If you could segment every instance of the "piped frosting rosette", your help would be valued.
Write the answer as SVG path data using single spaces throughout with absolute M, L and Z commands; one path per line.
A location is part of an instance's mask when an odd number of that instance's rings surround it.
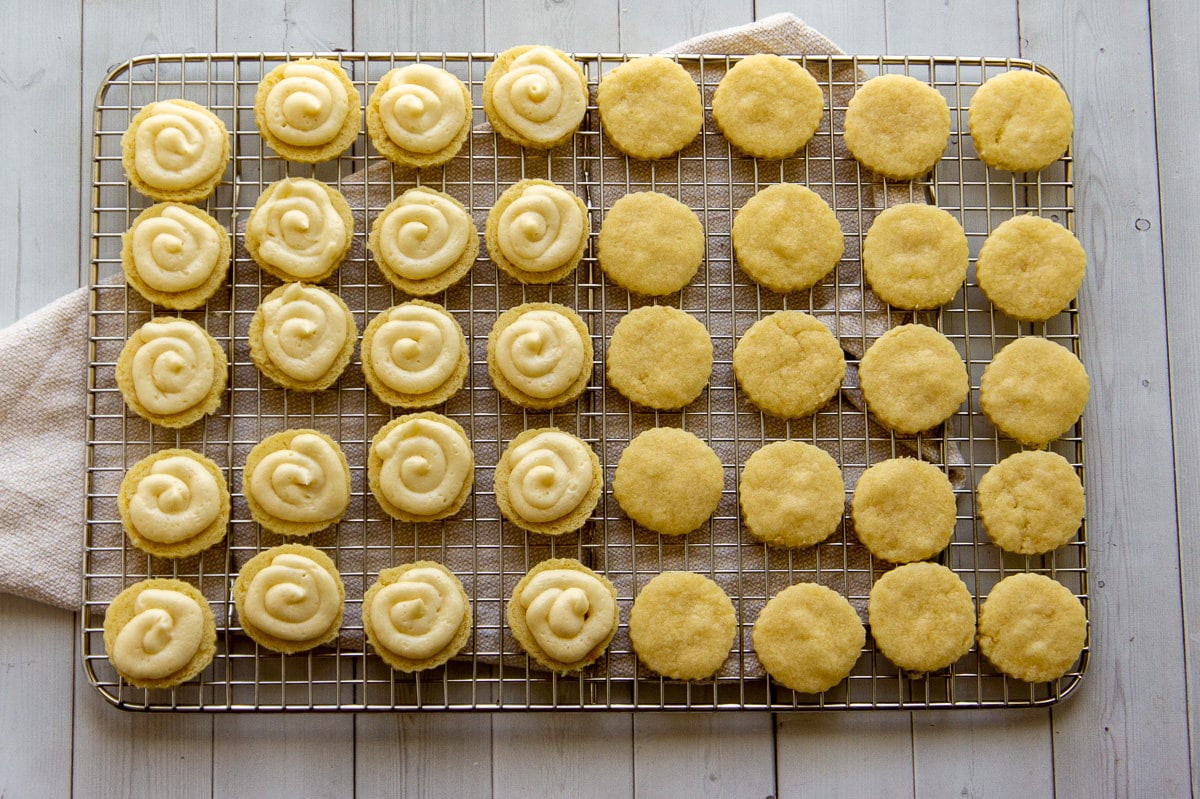
M 383 401 L 391 405 L 410 408 L 427 407 L 441 403 L 453 396 L 462 386 L 469 367 L 469 353 L 463 332 L 457 321 L 440 305 L 419 300 L 415 300 L 387 309 L 371 320 L 364 332 L 361 353 L 364 376 L 370 389 Z
M 501 135 L 519 145 L 537 149 L 547 149 L 568 140 L 582 121 L 587 109 L 587 82 L 580 65 L 560 50 L 544 46 L 520 46 L 499 54 L 484 79 L 484 108 L 490 122 Z
M 326 388 L 335 382 L 349 361 L 357 338 L 357 332 L 351 313 L 343 301 L 334 294 L 317 286 L 299 283 L 288 283 L 271 292 L 258 307 L 251 321 L 249 336 L 251 358 L 261 371 L 272 380 L 288 388 L 304 391 L 314 391 Z
M 142 688 L 164 688 L 171 687 L 194 677 L 210 662 L 215 651 L 215 623 L 211 608 L 197 589 L 179 580 L 159 578 L 140 581 L 123 590 L 106 609 L 104 624 L 104 644 L 111 664 L 127 682 Z
M 267 144 L 287 160 L 315 163 L 332 159 L 349 147 L 357 136 L 359 129 L 361 97 L 343 70 L 335 61 L 309 58 L 292 61 L 275 67 L 260 82 L 255 99 L 255 117 L 260 133 Z
M 223 281 L 229 269 L 231 249 L 228 233 L 217 221 L 199 208 L 179 203 L 159 203 L 141 212 L 122 238 L 122 262 L 127 282 L 140 294 L 152 303 L 173 309 L 193 309 L 203 305 Z
M 528 303 L 508 310 L 497 319 L 488 337 L 488 370 L 494 384 L 503 395 L 519 405 L 541 409 L 558 407 L 576 399 L 585 389 L 592 372 L 593 350 L 585 323 L 572 309 L 549 303 Z
M 368 132 L 377 150 L 388 159 L 398 164 L 419 167 L 436 166 L 449 161 L 459 150 L 469 131 L 471 118 L 470 95 L 462 81 L 444 69 L 424 64 L 415 64 L 391 70 L 383 75 L 369 99 L 367 111 Z
M 511 276 L 524 283 L 550 283 L 566 277 L 578 264 L 585 250 L 589 231 L 587 210 L 582 200 L 572 192 L 552 182 L 538 179 L 526 179 L 515 184 L 503 192 L 487 217 L 485 231 L 488 251 L 493 261 Z
M 142 550 L 161 557 L 180 558 L 195 554 L 215 544 L 224 537 L 230 516 L 230 498 L 224 477 L 215 463 L 196 452 L 184 449 L 169 449 L 157 452 L 141 460 L 128 471 L 122 481 L 117 501 L 123 525 L 131 541 Z
M 450 195 L 425 187 L 416 187 L 406 191 L 387 205 L 373 223 L 368 240 L 368 248 L 385 278 L 399 289 L 418 296 L 428 296 L 442 291 L 462 278 L 474 263 L 479 251 L 479 240 L 472 218 L 464 206 Z
M 178 317 L 156 317 L 140 327 L 127 341 L 118 359 L 116 373 L 118 387 L 130 408 L 147 420 L 165 427 L 182 428 L 216 410 L 227 382 L 227 362 L 224 352 L 214 339 L 196 323 Z
M 378 579 L 364 594 L 362 615 L 364 631 L 372 646 L 382 659 L 397 670 L 410 672 L 431 668 L 441 664 L 459 652 L 469 636 L 471 623 L 471 604 L 459 579 L 441 564 L 430 561 L 418 561 L 382 571 Z
M 579 669 L 595 661 L 611 641 L 618 625 L 618 609 L 615 590 L 610 581 L 573 559 L 552 559 L 540 563 L 528 572 L 515 587 L 507 609 L 508 623 L 517 641 L 536 660 L 553 671 L 567 672 Z
M 494 483 L 497 504 L 504 517 L 521 528 L 546 535 L 559 535 L 579 529 L 591 515 L 599 499 L 602 484 L 599 460 L 595 452 L 580 438 L 553 427 L 527 430 L 512 441 L 501 456 L 496 468 Z
M 389 515 L 405 521 L 431 521 L 452 515 L 460 509 L 470 493 L 474 478 L 474 456 L 468 437 L 461 426 L 447 417 L 430 412 L 400 416 L 386 425 L 373 437 L 368 456 L 368 481 L 375 498 Z
M 221 119 L 204 107 L 186 100 L 172 99 L 148 104 L 136 114 L 122 138 L 122 163 L 131 185 L 140 192 L 158 201 L 192 202 L 202 200 L 211 195 L 223 176 L 230 156 L 230 144 L 227 130 Z
M 296 429 L 274 434 L 261 441 L 248 454 L 244 469 L 242 490 L 253 518 L 266 528 L 281 535 L 302 536 L 327 528 L 341 519 L 350 503 L 350 473 L 346 457 L 336 442 L 324 434 L 312 429 Z
M 251 256 L 264 270 L 282 280 L 318 283 L 329 277 L 342 262 L 350 248 L 354 224 L 349 204 L 338 191 L 322 182 L 305 178 L 285 178 L 270 185 L 260 196 L 246 223 L 244 243 Z
M 289 653 L 305 651 L 335 638 L 342 621 L 344 604 L 344 586 L 334 562 L 322 551 L 305 545 L 287 544 L 261 552 L 243 565 L 234 584 L 234 600 L 243 630 L 259 644 L 275 651 Z

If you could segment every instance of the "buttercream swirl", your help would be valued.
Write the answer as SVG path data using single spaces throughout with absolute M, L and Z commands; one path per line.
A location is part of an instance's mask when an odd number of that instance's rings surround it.
M 386 321 L 376 330 L 371 343 L 371 365 L 377 377 L 392 390 L 407 394 L 421 394 L 431 392 L 443 384 L 455 371 L 459 362 L 462 348 L 462 333 L 452 318 L 437 309 L 413 303 L 406 303 L 386 311 Z
M 593 465 L 590 450 L 582 441 L 566 433 L 558 431 L 546 431 L 515 447 L 508 454 L 510 469 L 508 480 L 508 497 L 515 511 L 522 519 L 537 523 L 549 522 L 561 518 L 576 509 L 592 487 L 593 479 Z
M 585 234 L 585 217 L 572 193 L 558 186 L 541 184 L 526 186 L 519 196 L 502 211 L 497 228 L 497 238 L 500 252 L 509 262 L 525 271 L 539 273 L 551 271 L 569 262 L 575 255 Z
M 498 117 L 521 136 L 540 144 L 553 145 L 579 126 L 586 112 L 587 96 L 579 74 L 567 57 L 548 47 L 533 47 L 515 58 L 495 84 L 492 95 L 492 104 Z
M 164 204 L 156 207 L 158 214 L 140 216 L 131 230 L 133 263 L 137 273 L 145 283 L 155 290 L 165 292 L 184 292 L 199 286 L 209 279 L 217 265 L 220 254 L 219 234 L 205 220 L 177 205 Z
M 496 363 L 503 377 L 523 393 L 541 399 L 548 399 L 566 392 L 579 377 L 584 368 L 585 346 L 582 336 L 568 317 L 549 309 L 534 309 L 525 312 L 500 332 L 496 348 Z
M 436 153 L 451 144 L 466 121 L 466 107 L 461 83 L 445 70 L 421 64 L 391 70 L 384 75 L 379 84 L 386 89 L 379 101 L 379 113 L 385 132 L 395 144 L 415 153 L 428 154 Z
M 421 280 L 437 276 L 456 263 L 462 257 L 468 246 L 470 236 L 475 235 L 474 225 L 462 206 L 446 197 L 428 190 L 417 188 L 406 192 L 386 209 L 380 227 L 379 246 L 383 260 L 392 271 L 406 279 Z
M 552 658 L 564 664 L 582 660 L 596 647 L 610 637 L 616 618 L 615 600 L 605 585 L 596 576 L 573 569 L 549 569 L 535 574 L 519 595 L 519 599 L 525 610 L 526 624 L 540 648 Z
M 314 523 L 333 518 L 345 511 L 349 496 L 349 486 L 340 455 L 327 440 L 315 434 L 302 432 L 292 438 L 288 447 L 269 453 L 259 461 L 247 479 L 248 488 L 257 503 L 270 515 L 289 522 Z
M 256 628 L 274 637 L 288 641 L 308 641 L 319 637 L 329 629 L 341 610 L 341 598 L 336 578 L 318 563 L 303 555 L 295 553 L 283 553 L 274 557 L 269 565 L 255 574 L 248 587 L 244 604 L 245 619 Z
M 473 457 L 469 443 L 460 431 L 438 420 L 418 417 L 399 424 L 374 446 L 374 452 L 382 461 L 379 479 L 381 490 L 387 500 L 402 510 L 415 515 L 430 516 L 440 513 L 453 505 L 467 482 L 472 479 Z
M 368 611 L 374 636 L 382 647 L 400 656 L 416 660 L 431 658 L 447 647 L 457 635 L 467 609 L 459 584 L 455 579 L 438 569 L 429 567 L 415 567 L 407 570 L 394 582 L 382 587 L 375 596 Z
M 265 121 L 270 133 L 287 144 L 305 147 L 318 147 L 333 141 L 342 129 L 350 112 L 350 99 L 344 84 L 331 71 L 316 64 L 300 61 L 279 66 L 283 76 L 270 89 L 265 102 Z
M 257 239 L 258 257 L 296 279 L 316 278 L 327 272 L 344 254 L 350 233 L 324 185 L 314 180 L 303 178 L 286 178 L 272 185 L 252 213 L 247 223 L 247 234 Z
M 177 591 L 160 589 L 147 589 L 140 592 L 134 601 L 134 615 L 118 633 L 108 658 L 122 675 L 134 680 L 159 680 L 181 671 L 197 653 L 203 640 L 204 616 L 202 609 L 193 598 Z
M 287 284 L 282 294 L 264 302 L 261 307 L 263 318 L 263 342 L 269 358 L 276 367 L 297 381 L 315 381 L 327 373 L 344 348 L 351 324 L 342 306 L 332 294 L 322 288 L 296 283 Z
M 147 475 L 140 480 L 129 503 L 130 517 L 137 532 L 145 538 L 159 543 L 170 544 L 185 541 L 201 533 L 215 521 L 221 510 L 221 490 L 212 474 L 199 462 L 187 456 L 172 456 L 155 462 Z
M 192 188 L 212 179 L 225 165 L 226 132 L 218 118 L 202 107 L 173 100 L 167 100 L 148 105 L 134 135 L 134 166 L 140 179 L 151 186 L 163 190 L 180 190 Z
M 195 406 L 206 398 L 214 383 L 214 359 L 208 336 L 197 324 L 180 318 L 153 319 L 137 331 L 141 341 L 132 359 L 131 371 L 134 389 L 138 402 L 151 413 L 162 415 L 177 414 Z

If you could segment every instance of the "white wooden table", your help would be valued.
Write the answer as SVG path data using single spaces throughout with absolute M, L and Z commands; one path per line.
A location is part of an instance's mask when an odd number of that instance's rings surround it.
M 0 796 L 283 795 L 638 796 L 1184 796 L 1192 790 L 1200 757 L 1190 738 L 1190 679 L 1200 667 L 1200 639 L 1187 621 L 1200 619 L 1200 544 L 1195 520 L 1200 509 L 1200 391 L 1200 273 L 1194 261 L 1200 248 L 1199 180 L 1192 125 L 1200 118 L 1200 13 L 1190 0 L 834 0 L 531 0 L 261 0 L 124 1 L 45 0 L 4 4 L 5 46 L 0 58 L 0 325 L 7 324 L 78 285 L 85 275 L 91 104 L 107 67 L 142 52 L 261 50 L 499 50 L 519 43 L 547 43 L 566 50 L 650 52 L 693 34 L 784 11 L 796 13 L 852 53 L 1027 56 L 1046 64 L 1065 80 L 1076 114 L 1077 231 L 1091 259 L 1081 298 L 1085 362 L 1093 380 L 1094 398 L 1086 414 L 1093 654 L 1089 672 L 1078 694 L 1054 709 L 992 712 L 643 714 L 136 715 L 111 709 L 92 690 L 80 668 L 75 615 L 0 595 Z

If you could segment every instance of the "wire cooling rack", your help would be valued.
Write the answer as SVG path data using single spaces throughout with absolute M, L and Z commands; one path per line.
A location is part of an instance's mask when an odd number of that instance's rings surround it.
M 389 171 L 362 132 L 353 148 L 335 161 L 315 167 L 284 162 L 262 143 L 252 113 L 259 78 L 291 54 L 140 56 L 116 68 L 100 88 L 95 113 L 85 558 L 81 632 L 84 669 L 105 699 L 123 709 L 184 710 L 850 709 L 1032 706 L 1056 703 L 1079 685 L 1088 649 L 1068 674 L 1053 683 L 1029 684 L 1003 677 L 975 650 L 947 669 L 920 678 L 904 675 L 868 643 L 848 679 L 821 695 L 796 695 L 761 674 L 749 638 L 758 611 L 769 597 L 796 581 L 822 582 L 845 595 L 864 617 L 869 586 L 890 566 L 872 559 L 845 524 L 819 547 L 794 551 L 767 549 L 742 528 L 736 483 L 742 464 L 760 445 L 787 437 L 815 443 L 833 454 L 852 483 L 866 466 L 884 457 L 912 454 L 944 465 L 956 486 L 958 521 L 953 541 L 938 559 L 963 578 L 978 604 L 1002 576 L 1023 570 L 1051 575 L 1088 604 L 1085 530 L 1053 554 L 1031 557 L 1004 554 L 989 542 L 977 519 L 973 489 L 986 469 L 1019 448 L 996 432 L 978 409 L 979 378 L 995 351 L 1020 335 L 1044 336 L 1080 353 L 1076 305 L 1044 324 L 1019 324 L 994 311 L 973 281 L 973 260 L 988 232 L 1011 215 L 1033 212 L 1073 227 L 1071 154 L 1036 175 L 989 171 L 976 159 L 966 125 L 970 96 L 985 79 L 1008 69 L 1044 69 L 1027 61 L 977 58 L 795 57 L 819 79 L 829 104 L 820 129 L 806 150 L 784 161 L 757 161 L 736 153 L 710 121 L 714 87 L 736 56 L 678 56 L 701 86 L 707 119 L 702 135 L 678 156 L 649 164 L 625 159 L 605 141 L 594 102 L 574 139 L 549 153 L 523 151 L 477 126 L 458 157 L 441 169 Z M 404 298 L 384 281 L 363 247 L 368 225 L 391 197 L 419 182 L 455 195 L 472 211 L 479 228 L 497 194 L 519 178 L 545 177 L 567 186 L 587 201 L 595 232 L 616 197 L 651 188 L 681 199 L 697 212 L 706 231 L 706 263 L 689 286 L 662 301 L 692 313 L 709 327 L 715 350 L 713 379 L 700 398 L 681 412 L 655 412 L 629 405 L 604 379 L 605 341 L 623 312 L 649 302 L 607 282 L 594 259 L 594 239 L 574 276 L 549 287 L 521 286 L 496 270 L 483 251 L 470 276 L 438 297 L 466 330 L 473 360 L 466 388 L 438 410 L 463 424 L 476 450 L 475 490 L 461 513 L 439 524 L 392 522 L 371 497 L 365 481 L 365 446 L 394 413 L 366 390 L 356 358 L 333 389 L 314 395 L 285 392 L 261 376 L 248 357 L 247 330 L 255 306 L 278 282 L 262 274 L 242 249 L 239 228 L 265 185 L 286 175 L 314 177 L 367 198 L 356 214 L 355 244 L 346 263 L 326 285 L 348 302 L 360 331 L 371 317 Z M 126 337 L 157 312 L 120 280 L 120 235 L 150 201 L 131 190 L 121 168 L 120 138 L 136 111 L 148 102 L 180 97 L 205 105 L 223 119 L 231 134 L 233 164 L 206 207 L 235 237 L 229 283 L 201 310 L 181 314 L 203 325 L 230 354 L 230 388 L 219 412 L 179 432 L 153 427 L 126 409 L 114 381 L 115 360 Z M 283 540 L 252 523 L 240 489 L 245 455 L 260 438 L 290 427 L 316 427 L 340 441 L 351 460 L 352 501 L 344 521 L 311 539 L 336 560 L 346 585 L 347 621 L 336 644 L 287 657 L 259 648 L 241 631 L 231 598 L 232 579 L 245 559 Z M 912 320 L 914 315 L 887 310 L 864 291 L 858 257 L 863 236 L 879 209 L 908 200 L 935 202 L 962 222 L 970 243 L 972 269 L 962 291 L 942 310 L 916 315 L 951 338 L 969 366 L 971 397 L 943 429 L 915 438 L 895 437 L 868 420 L 861 408 L 855 366 L 862 351 L 886 327 Z M 705 527 L 683 538 L 666 538 L 632 526 L 607 491 L 583 531 L 554 539 L 528 534 L 500 519 L 492 490 L 493 468 L 506 443 L 526 428 L 551 424 L 570 430 L 595 446 L 609 486 L 617 458 L 632 436 L 654 425 L 682 426 L 709 442 L 725 464 L 725 489 L 717 512 Z M 172 576 L 200 587 L 212 604 L 219 628 L 217 656 L 199 677 L 172 690 L 141 690 L 121 681 L 106 659 L 102 637 L 103 612 L 117 591 L 147 576 Z M 505 601 L 527 568 L 550 556 L 576 557 L 612 578 L 618 590 L 622 624 L 606 656 L 581 672 L 565 677 L 534 669 L 503 625 Z M 199 556 L 173 561 L 150 557 L 126 543 L 115 498 L 125 470 L 151 452 L 170 447 L 197 449 L 221 465 L 233 493 L 233 519 L 226 542 Z M 475 630 L 459 660 L 415 676 L 393 672 L 362 642 L 360 598 L 382 568 L 418 559 L 440 560 L 462 577 L 475 608 Z M 837 271 L 811 291 L 780 296 L 753 285 L 731 260 L 729 237 L 732 213 L 761 187 L 783 180 L 806 184 L 833 205 L 846 232 L 846 254 Z M 842 393 L 813 417 L 786 423 L 760 414 L 737 389 L 730 364 L 735 340 L 763 315 L 783 307 L 811 311 L 840 334 L 850 368 Z M 527 412 L 499 398 L 486 377 L 486 333 L 500 311 L 524 301 L 555 301 L 574 307 L 588 323 L 597 357 L 591 383 L 577 403 L 554 412 Z M 652 576 L 675 567 L 701 572 L 719 582 L 734 601 L 739 627 L 730 658 L 714 679 L 689 683 L 662 679 L 636 664 L 625 628 L 632 599 Z M 847 157 L 840 136 L 846 102 L 860 82 L 882 73 L 905 73 L 933 85 L 949 103 L 953 130 L 947 150 L 926 182 L 883 184 Z M 365 101 L 384 71 L 419 61 L 447 68 L 470 87 L 477 124 L 482 122 L 482 85 L 492 54 L 335 54 Z M 630 56 L 577 54 L 593 94 L 600 77 Z M 1083 473 L 1082 429 L 1077 425 L 1052 447 Z

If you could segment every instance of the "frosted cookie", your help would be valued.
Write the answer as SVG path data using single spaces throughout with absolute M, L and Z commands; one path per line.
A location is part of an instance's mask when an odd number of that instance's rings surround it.
M 577 560 L 560 558 L 543 561 L 532 568 L 517 584 L 507 607 L 508 625 L 518 643 L 535 660 L 549 670 L 564 673 L 579 670 L 598 659 L 612 640 L 619 622 L 615 588 L 607 578 L 591 570 Z
M 620 286 L 640 294 L 658 296 L 674 293 L 687 285 L 696 274 L 703 260 L 705 247 L 704 231 L 697 215 L 690 208 L 669 196 L 655 192 L 634 192 L 620 197 L 605 215 L 597 239 L 597 256 L 599 264 L 607 277 Z
M 1070 350 L 1040 337 L 1022 337 L 1004 346 L 985 369 L 980 382 L 980 408 L 1001 432 L 1028 446 L 1040 448 L 1066 433 L 1081 415 L 1089 397 L 1090 382 L 1084 366 Z
M 351 146 L 359 133 L 361 114 L 360 95 L 341 66 L 334 61 L 317 58 L 305 58 L 281 64 L 267 73 L 259 83 L 255 96 L 254 113 L 259 132 L 266 144 L 287 160 L 306 163 L 317 163 L 335 158 Z
M 993 305 L 1010 317 L 1022 321 L 1044 321 L 1065 309 L 1078 292 L 1084 276 L 1086 265 L 1086 254 L 1076 237 L 1064 227 L 1050 220 L 1032 215 L 1021 215 L 1005 221 L 989 234 L 980 251 L 976 266 L 976 277 L 980 287 Z
M 808 289 L 831 272 L 842 257 L 844 250 L 843 234 L 836 215 L 821 197 L 806 187 L 794 184 L 776 184 L 762 189 L 736 212 L 732 227 L 732 242 L 739 266 L 752 280 L 776 292 L 784 293 Z
M 993 167 L 1016 172 L 1041 170 L 1061 157 L 1070 145 L 1073 128 L 1072 110 L 1068 98 L 1060 85 L 1049 76 L 1021 69 L 1006 72 L 989 79 L 974 93 L 969 108 L 969 128 L 979 159 Z
M 751 402 L 764 412 L 783 418 L 795 418 L 811 415 L 836 394 L 845 375 L 846 364 L 838 341 L 819 320 L 801 311 L 780 311 L 764 317 L 754 324 L 738 342 L 733 353 L 733 368 L 738 383 Z
M 619 459 L 613 476 L 612 493 L 622 510 L 639 525 L 664 535 L 683 535 L 698 529 L 717 509 L 724 485 L 724 472 L 721 460 L 709 445 L 690 432 L 675 428 L 657 427 L 642 432 L 627 445 Z
M 512 440 L 499 459 L 494 476 L 495 499 L 502 515 L 512 523 L 531 532 L 552 536 L 560 535 L 580 529 L 594 511 L 603 489 L 603 477 L 598 456 L 587 444 L 572 434 L 552 427 L 527 429 Z
M 942 565 L 922 562 L 903 565 L 882 575 L 871 588 L 868 606 L 870 630 L 879 651 L 897 666 L 913 674 L 922 674 L 947 667 L 968 653 L 975 638 L 975 612 L 973 599 L 965 584 L 954 572 Z
M 270 531 L 287 536 L 305 536 L 324 529 L 340 520 L 348 508 L 350 493 L 350 471 L 345 455 L 337 443 L 324 434 L 312 429 L 291 429 L 269 436 L 254 446 L 249 453 L 243 471 L 243 492 L 253 519 Z
M 717 583 L 699 574 L 681 571 L 659 573 L 645 585 L 634 600 L 629 616 L 629 638 L 638 659 L 653 671 L 670 679 L 683 680 L 703 680 L 713 675 L 728 658 L 737 629 L 736 613 L 730 599 Z
M 285 283 L 268 294 L 258 306 L 251 320 L 248 334 L 251 359 L 263 374 L 278 385 L 297 391 L 315 391 L 327 388 L 335 382 L 351 359 L 357 339 L 357 329 L 352 315 L 345 303 L 334 294 L 317 286 L 299 283 Z
M 461 389 L 469 369 L 469 350 L 462 330 L 457 321 L 440 305 L 419 300 L 414 300 L 385 310 L 371 320 L 364 331 L 360 355 L 364 377 L 373 393 L 388 405 L 408 408 L 429 407 L 446 401 Z
M 899 433 L 911 434 L 930 429 L 951 417 L 968 397 L 969 382 L 965 364 L 953 344 L 941 333 L 925 325 L 909 324 L 891 329 L 872 344 L 863 355 L 859 367 L 860 387 L 869 410 L 880 422 Z
M 122 264 L 127 283 L 149 302 L 174 310 L 199 308 L 210 298 L 225 279 L 230 266 L 231 250 L 229 234 L 216 220 L 199 208 L 180 203 L 159 203 L 141 212 L 122 236 Z
M 514 47 L 498 55 L 486 74 L 483 89 L 484 110 L 491 125 L 501 136 L 519 145 L 535 149 L 548 149 L 569 140 L 581 123 L 587 109 L 587 81 L 580 65 L 564 53 L 551 47 L 526 45 Z
M 383 570 L 363 596 L 362 619 L 364 632 L 373 649 L 391 668 L 404 672 L 414 672 L 436 667 L 458 654 L 470 636 L 472 616 L 470 601 L 459 579 L 442 564 L 431 561 L 420 561 Z
M 1084 489 L 1077 473 L 1067 460 L 1056 453 L 1041 450 L 1019 452 L 1004 459 L 987 471 L 980 481 L 976 492 L 979 516 L 988 535 L 1002 550 L 1028 555 L 1049 552 L 1067 543 L 1081 527 L 1085 505 Z
M 887 178 L 898 180 L 911 180 L 928 172 L 937 163 L 946 147 L 950 132 L 950 115 L 946 101 L 938 91 L 927 84 L 905 75 L 887 74 L 870 79 L 857 90 L 848 103 L 844 123 L 844 141 L 849 152 L 863 165 Z
M 947 547 L 954 533 L 957 511 L 953 488 L 945 473 L 935 465 L 910 458 L 894 458 L 872 465 L 859 477 L 851 503 L 851 513 L 857 538 L 875 557 L 894 563 L 906 563 L 930 558 Z
M 173 99 L 148 104 L 135 115 L 121 140 L 123 166 L 131 187 L 157 201 L 198 202 L 210 196 L 223 177 L 231 152 L 228 132 L 220 118 L 206 108 L 187 100 Z
M 444 69 L 424 64 L 414 64 L 391 70 L 383 75 L 369 98 L 366 113 L 367 131 L 377 151 L 393 163 L 416 167 L 431 167 L 446 163 L 458 153 L 470 130 L 471 116 L 471 96 L 463 82 Z
M 784 589 L 767 602 L 756 620 L 752 634 L 753 646 L 759 660 L 768 674 L 783 686 L 802 693 L 820 693 L 836 685 L 848 676 L 859 656 L 865 641 L 865 630 L 856 612 L 843 596 L 824 586 L 812 583 L 801 583 Z
M 979 610 L 979 649 L 1001 672 L 1027 682 L 1043 682 L 1057 679 L 1065 674 L 1081 655 L 1087 633 L 1086 613 L 1081 603 L 1069 589 L 1051 578 L 1039 574 L 1019 573 L 1007 577 L 994 586 Z
M 683 67 L 668 58 L 652 56 L 632 59 L 603 76 L 597 92 L 597 106 L 604 131 L 615 147 L 631 157 L 648 160 L 659 159 L 675 154 L 693 141 L 700 132 L 703 124 L 703 107 L 699 88 Z
M 121 483 L 118 496 L 118 507 L 123 527 L 131 542 L 140 549 L 158 557 L 181 558 L 196 554 L 218 543 L 225 537 L 230 518 L 231 500 L 224 476 L 216 463 L 196 452 L 185 449 L 169 449 L 156 452 L 137 462 L 126 474 Z
M 416 187 L 406 191 L 387 205 L 372 224 L 367 245 L 376 264 L 385 278 L 398 289 L 417 296 L 429 296 L 440 292 L 457 282 L 469 272 L 479 252 L 479 239 L 473 220 L 463 205 L 449 195 L 426 187 Z
M 806 145 L 819 126 L 824 111 L 824 100 L 821 90 L 814 77 L 797 63 L 774 54 L 757 54 L 738 60 L 722 78 L 713 95 L 712 108 L 714 122 L 733 145 L 747 154 L 758 158 L 779 159 L 792 155 Z
M 345 591 L 341 577 L 333 561 L 321 550 L 301 544 L 286 544 L 258 553 L 241 567 L 233 586 L 235 605 L 242 630 L 262 647 L 286 654 L 301 652 L 332 641 L 336 637 L 343 618 Z
M 444 416 L 431 412 L 399 416 L 381 428 L 371 441 L 367 463 L 369 488 L 382 508 L 392 517 L 408 522 L 431 521 L 451 516 L 461 508 L 471 491 L 474 479 L 474 455 L 466 433 L 459 424 Z
M 243 242 L 254 261 L 267 272 L 283 281 L 321 282 L 331 276 L 349 252 L 354 226 L 352 214 L 347 201 L 336 189 L 319 181 L 305 178 L 286 178 L 269 185 L 259 197 L 247 220 Z
M 118 358 L 115 374 L 118 387 L 127 405 L 142 418 L 167 428 L 182 428 L 215 411 L 220 404 L 227 382 L 227 361 L 224 350 L 203 328 L 191 321 L 175 317 L 157 317 L 148 321 L 129 337 Z
M 490 257 L 506 273 L 523 283 L 551 283 L 563 278 L 576 268 L 585 251 L 589 232 L 589 220 L 586 207 L 580 197 L 553 182 L 537 179 L 525 179 L 506 189 L 488 214 L 485 225 L 485 238 Z
M 713 360 L 713 346 L 707 330 L 701 322 L 685 312 L 669 306 L 646 306 L 632 310 L 616 324 L 609 342 L 606 361 L 609 383 L 631 401 L 655 409 L 673 409 L 685 407 L 699 396 L 711 376 Z
M 593 365 L 593 347 L 585 323 L 572 309 L 552 303 L 527 303 L 507 310 L 498 317 L 489 334 L 487 353 L 488 371 L 494 385 L 501 394 L 518 405 L 541 410 L 558 407 L 573 401 L 583 393 L 591 376 Z
M 833 534 L 842 520 L 845 504 L 845 483 L 837 462 L 821 448 L 799 441 L 780 441 L 765 445 L 750 456 L 743 467 L 739 487 L 739 497 L 746 528 L 756 538 L 774 546 L 799 548 L 815 545 Z
M 154 578 L 135 583 L 119 593 L 106 610 L 103 625 L 104 647 L 111 664 L 125 682 L 140 688 L 170 688 L 195 677 L 211 662 L 216 650 L 216 631 L 214 615 L 206 599 L 194 586 L 176 579 Z
M 935 206 L 918 203 L 904 203 L 887 208 L 875 218 L 863 242 L 862 261 L 864 276 L 878 297 L 890 305 L 908 310 L 937 308 L 951 300 L 965 281 L 968 266 L 969 248 L 963 228 L 951 214 Z

